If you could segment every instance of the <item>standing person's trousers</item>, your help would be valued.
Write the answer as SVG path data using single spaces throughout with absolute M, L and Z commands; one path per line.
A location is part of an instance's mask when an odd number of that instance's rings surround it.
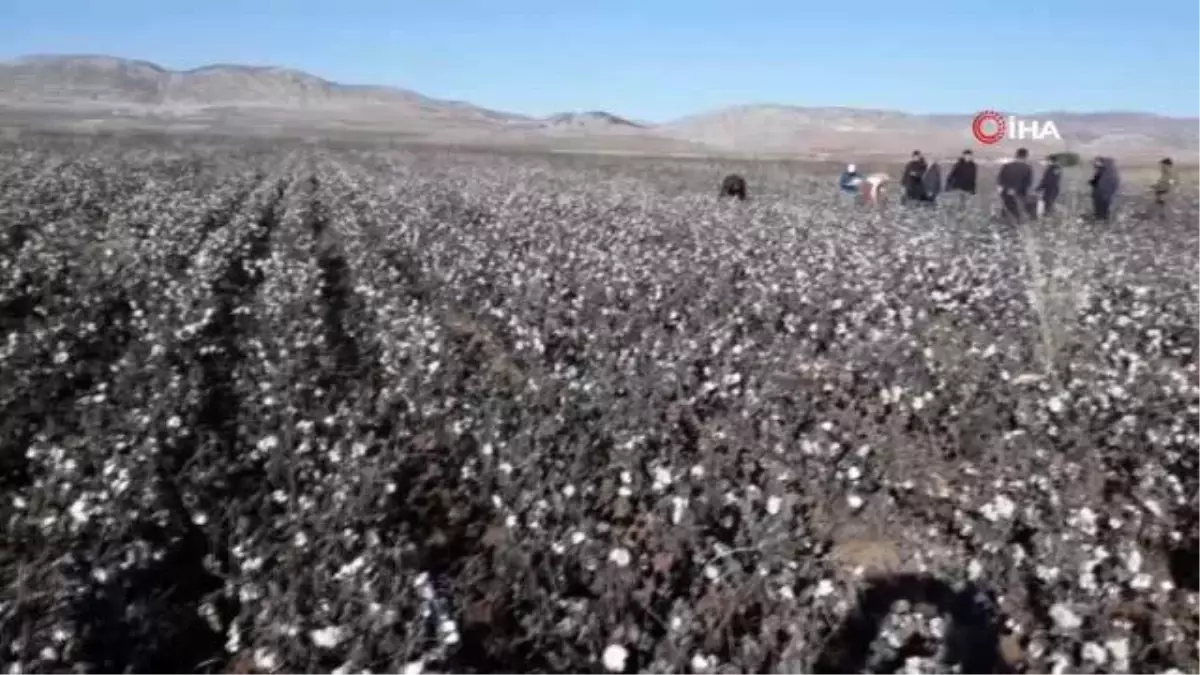
M 1026 206 L 1026 198 L 1018 195 L 1003 193 L 1001 197 L 1004 218 L 1009 221 L 1014 222 L 1021 222 L 1025 214 Z
M 904 202 L 919 202 L 924 201 L 925 192 L 923 187 L 918 180 L 918 182 L 911 182 L 911 181 L 905 184 L 904 193 Z
M 1112 199 L 1101 195 L 1092 194 L 1093 215 L 1094 219 L 1101 221 L 1109 220 L 1111 215 Z
M 1044 204 L 1044 216 L 1047 217 L 1053 215 L 1055 205 L 1058 195 L 1057 193 L 1043 193 L 1042 200 Z
M 953 195 L 953 197 L 949 197 L 954 208 L 961 210 L 965 210 L 974 199 L 975 193 L 959 190 L 953 190 L 946 193 L 948 195 Z
M 1030 220 L 1035 220 L 1039 217 L 1038 208 L 1039 197 L 1035 195 L 1031 196 L 1027 196 L 1024 201 L 1025 213 Z
M 1158 220 L 1165 220 L 1168 214 L 1168 193 L 1160 193 L 1156 192 L 1154 198 L 1154 203 L 1152 213 L 1152 217 Z

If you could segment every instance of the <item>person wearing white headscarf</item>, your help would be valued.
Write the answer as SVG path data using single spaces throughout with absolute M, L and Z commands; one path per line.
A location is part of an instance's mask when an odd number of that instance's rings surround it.
M 838 185 L 840 193 L 844 196 L 854 197 L 858 196 L 863 180 L 858 172 L 855 164 L 851 163 L 846 166 L 839 179 Z

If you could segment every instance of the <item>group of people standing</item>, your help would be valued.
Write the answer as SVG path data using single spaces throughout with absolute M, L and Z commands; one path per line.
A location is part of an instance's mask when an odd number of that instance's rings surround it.
M 1011 160 L 1001 168 L 997 180 L 1004 218 L 1013 222 L 1053 214 L 1062 189 L 1062 166 L 1058 155 L 1048 157 L 1039 181 L 1034 185 L 1034 169 L 1029 160 L 1028 150 L 1020 147 Z M 978 185 L 978 170 L 971 149 L 966 149 L 956 161 L 943 184 L 941 169 L 937 162 L 929 163 L 920 151 L 914 151 L 911 158 L 904 168 L 900 183 L 902 202 L 934 206 L 942 192 L 961 194 L 965 197 L 976 195 Z M 1110 157 L 1097 157 L 1093 163 L 1094 174 L 1089 181 L 1093 220 L 1109 221 L 1120 184 L 1120 176 L 1115 160 Z M 880 185 L 887 178 L 880 178 L 881 174 L 873 174 L 869 183 L 859 174 L 855 165 L 849 164 L 839 180 L 839 188 L 844 194 L 861 195 L 864 201 L 873 202 Z M 1153 189 L 1158 216 L 1165 212 L 1166 200 L 1174 185 L 1172 159 L 1166 158 L 1160 161 L 1160 176 Z

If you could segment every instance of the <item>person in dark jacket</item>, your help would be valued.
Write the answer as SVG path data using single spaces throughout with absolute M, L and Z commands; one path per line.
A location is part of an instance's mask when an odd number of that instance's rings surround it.
M 1044 206 L 1043 212 L 1046 217 L 1052 215 L 1056 201 L 1061 191 L 1062 168 L 1058 161 L 1058 155 L 1052 155 L 1047 158 L 1047 163 L 1036 190 L 1039 195 Z
M 1003 166 L 998 175 L 998 190 L 1001 195 L 1005 219 L 1012 221 L 1020 222 L 1027 207 L 1029 191 L 1033 182 L 1033 171 L 1028 162 L 1028 150 L 1020 147 L 1016 152 L 1013 160 Z
M 930 164 L 922 178 L 922 185 L 923 191 L 922 200 L 932 206 L 936 205 L 936 201 L 942 190 L 942 177 L 940 165 L 936 161 Z
M 959 191 L 972 195 L 976 194 L 977 184 L 977 166 L 974 161 L 971 149 L 966 149 L 952 167 L 947 177 L 946 192 Z
M 1111 216 L 1113 202 L 1119 190 L 1120 184 L 1120 179 L 1115 160 L 1109 157 L 1097 157 L 1094 161 L 1095 172 L 1090 181 L 1093 212 L 1093 219 L 1097 221 L 1107 221 Z
M 745 179 L 741 176 L 736 174 L 730 174 L 725 177 L 722 182 L 720 188 L 719 197 L 723 198 L 728 197 L 732 197 L 742 201 L 746 200 L 747 196 L 747 188 Z
M 920 150 L 915 150 L 909 162 L 905 166 L 901 180 L 904 192 L 904 202 L 918 202 L 924 200 L 924 192 L 923 177 L 929 167 Z
M 1154 202 L 1154 217 L 1161 219 L 1165 218 L 1168 208 L 1168 198 L 1175 184 L 1175 178 L 1173 172 L 1173 161 L 1170 157 L 1162 159 L 1159 163 L 1160 169 L 1160 176 L 1153 186 Z

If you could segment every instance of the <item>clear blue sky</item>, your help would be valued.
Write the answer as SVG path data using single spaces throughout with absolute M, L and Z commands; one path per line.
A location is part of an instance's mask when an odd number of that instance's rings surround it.
M 397 85 L 438 97 L 462 99 L 488 107 L 531 114 L 598 109 L 656 122 L 743 102 L 892 108 L 916 112 L 972 112 L 986 107 L 1025 112 L 1052 110 L 1137 110 L 1187 116 L 1200 115 L 1200 4 L 1193 0 L 939 0 L 935 1 L 721 0 L 197 0 L 0 0 L 0 59 L 32 53 L 98 53 L 146 59 L 174 68 L 189 68 L 215 62 L 288 65 L 337 81 Z

